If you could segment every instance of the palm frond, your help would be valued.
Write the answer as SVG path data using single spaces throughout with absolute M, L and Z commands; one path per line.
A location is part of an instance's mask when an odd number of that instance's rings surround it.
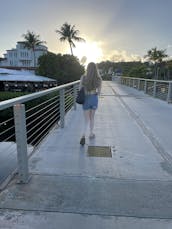
M 62 41 L 62 42 L 66 40 L 67 38 L 63 36 L 64 37 L 60 37 L 60 41 Z
M 23 36 L 25 40 L 24 42 L 25 46 L 26 47 L 32 49 L 34 49 L 35 46 L 41 45 L 47 42 L 43 41 L 41 41 L 40 38 L 40 36 L 35 34 L 34 32 L 29 31 L 28 30 L 26 34 L 23 34 Z
M 83 38 L 79 37 L 75 37 L 77 36 L 73 37 L 74 40 L 80 42 L 85 42 L 85 40 Z
M 60 35 L 59 41 L 63 41 L 67 40 L 69 42 L 71 50 L 72 55 L 73 55 L 72 48 L 73 47 L 75 47 L 75 43 L 74 45 L 73 39 L 75 41 L 82 42 L 80 41 L 84 42 L 85 40 L 77 35 L 79 35 L 79 30 L 77 30 L 75 29 L 75 25 L 71 25 L 66 22 L 61 26 L 60 30 L 55 30 L 56 33 Z

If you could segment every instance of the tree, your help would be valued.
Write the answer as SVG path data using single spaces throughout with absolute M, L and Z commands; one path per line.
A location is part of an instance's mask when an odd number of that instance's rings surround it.
M 76 81 L 74 80 L 79 80 L 81 76 L 84 72 L 84 67 L 80 64 L 78 59 L 74 56 L 70 55 L 66 55 L 56 54 L 48 52 L 48 53 L 43 55 L 39 57 L 38 61 L 39 65 L 36 72 L 37 75 L 47 76 L 49 77 L 57 80 L 58 85 L 64 84 L 66 83 Z
M 145 78 L 147 74 L 147 70 L 146 66 L 142 65 L 138 66 L 140 65 L 133 67 L 132 67 L 129 72 L 128 75 L 130 77 L 141 78 Z
M 45 41 L 41 41 L 40 38 L 40 36 L 35 34 L 35 33 L 28 30 L 27 33 L 22 35 L 24 37 L 25 41 L 24 40 L 25 44 L 25 48 L 26 46 L 27 48 L 32 50 L 33 54 L 34 62 L 34 67 L 36 67 L 35 51 L 36 46 L 42 45 L 42 44 L 46 43 Z
M 154 49 L 153 47 L 150 51 L 149 49 L 146 56 L 145 54 L 145 57 L 148 58 L 148 60 L 152 61 L 154 65 L 155 79 L 158 79 L 158 73 L 160 69 L 161 71 L 161 68 L 162 62 L 164 58 L 168 57 L 168 56 L 165 52 L 167 51 L 165 50 L 158 50 L 156 46 Z
M 60 72 L 61 66 L 60 68 L 62 55 L 60 54 L 57 55 L 51 52 L 47 52 L 49 53 L 43 55 L 39 57 L 38 62 L 38 67 L 36 71 L 37 76 L 38 75 L 47 76 L 52 78 L 57 79 L 58 76 L 61 75 L 61 70 Z
M 67 40 L 69 42 L 71 53 L 73 56 L 73 52 L 72 47 L 76 47 L 73 41 L 73 40 L 76 41 L 80 42 L 84 42 L 86 41 L 82 38 L 78 36 L 79 32 L 79 30 L 75 30 L 75 25 L 73 25 L 73 26 L 67 23 L 65 23 L 61 26 L 60 30 L 56 30 L 56 34 L 57 32 L 60 36 L 60 41 L 62 41 L 62 42 Z
M 172 73 L 171 75 L 172 71 L 172 60 L 170 60 L 166 62 L 166 67 L 167 75 L 166 80 L 172 80 Z

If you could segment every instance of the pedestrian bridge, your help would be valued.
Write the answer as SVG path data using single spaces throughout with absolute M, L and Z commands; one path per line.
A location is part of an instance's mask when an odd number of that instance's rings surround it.
M 18 228 L 22 225 L 28 225 L 28 228 L 46 228 L 50 225 L 55 229 L 59 224 L 59 228 L 133 228 L 172 228 L 172 143 L 171 139 L 172 131 L 172 105 L 135 89 L 112 81 L 105 81 L 103 84 L 102 93 L 99 99 L 99 106 L 95 118 L 95 139 L 86 138 L 86 144 L 83 148 L 79 143 L 84 123 L 81 105 L 70 108 L 61 124 L 62 129 L 57 124 L 35 149 L 28 162 L 28 183 L 17 185 L 18 177 L 17 174 L 0 194 L 0 222 L 6 229 L 11 227 Z

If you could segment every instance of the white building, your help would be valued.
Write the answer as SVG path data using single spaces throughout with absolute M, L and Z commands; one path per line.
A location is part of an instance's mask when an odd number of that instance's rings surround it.
M 34 53 L 33 52 L 32 50 L 25 47 L 25 43 L 24 41 L 20 41 L 19 43 L 18 41 L 15 49 L 7 50 L 5 51 L 8 53 L 4 54 L 4 59 L 0 61 L 0 66 L 5 67 L 13 67 L 26 68 L 30 68 L 37 67 L 38 62 L 38 58 L 42 55 L 47 53 L 47 47 L 43 45 L 36 46 Z M 35 67 L 34 64 L 34 54 L 35 56 Z

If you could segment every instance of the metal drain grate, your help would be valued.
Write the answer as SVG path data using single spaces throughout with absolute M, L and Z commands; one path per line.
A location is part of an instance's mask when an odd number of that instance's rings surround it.
M 112 147 L 106 146 L 88 146 L 88 150 L 87 152 L 89 157 L 112 157 L 111 148 Z

